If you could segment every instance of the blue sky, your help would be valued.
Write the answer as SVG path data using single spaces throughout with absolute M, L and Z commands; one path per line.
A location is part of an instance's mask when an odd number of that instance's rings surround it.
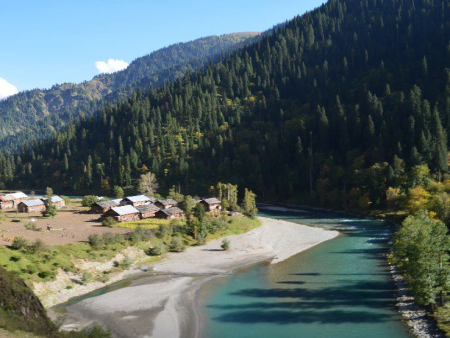
M 4 87 L 6 82 L 15 86 L 19 91 L 35 88 L 48 88 L 55 84 L 88 80 L 99 73 L 94 63 L 110 59 L 123 60 L 128 63 L 136 58 L 173 43 L 189 41 L 204 36 L 247 31 L 263 31 L 278 23 L 283 22 L 320 5 L 323 1 L 315 0 L 229 0 L 225 1 L 207 0 L 176 0 L 170 1 L 140 0 L 0 0 L 0 99 L 2 87 L 11 90 L 11 87 Z

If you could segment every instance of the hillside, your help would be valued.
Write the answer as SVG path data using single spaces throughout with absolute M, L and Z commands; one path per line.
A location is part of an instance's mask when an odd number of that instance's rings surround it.
M 183 75 L 189 70 L 198 70 L 212 58 L 216 58 L 250 38 L 255 36 L 259 33 L 236 33 L 220 36 L 211 36 L 184 43 L 175 44 L 161 49 L 133 61 L 125 70 L 110 74 L 98 75 L 91 80 L 80 84 L 67 83 L 54 86 L 47 90 L 36 89 L 19 93 L 0 102 L 0 149 L 13 149 L 34 138 L 41 139 L 62 128 L 72 119 L 84 114 L 89 115 L 102 105 L 103 100 L 114 102 L 119 98 L 123 98 L 138 87 L 147 90 L 151 87 L 158 87 L 165 81 L 170 81 Z
M 150 170 L 156 173 L 164 190 L 178 183 L 184 192 L 202 191 L 216 180 L 227 180 L 250 187 L 262 198 L 299 201 L 338 207 L 376 207 L 384 204 L 387 187 L 409 187 L 402 177 L 417 165 L 427 164 L 436 178 L 442 179 L 447 173 L 447 131 L 450 121 L 450 85 L 449 74 L 450 4 L 448 0 L 389 0 L 381 1 L 338 0 L 330 2 L 281 26 L 258 41 L 237 51 L 199 72 L 188 75 L 149 93 L 139 90 L 123 102 L 105 108 L 95 117 L 71 124 L 67 130 L 16 155 L 5 154 L 0 159 L 0 182 L 6 187 L 51 187 L 63 191 L 108 193 L 114 185 L 131 186 L 142 172 Z

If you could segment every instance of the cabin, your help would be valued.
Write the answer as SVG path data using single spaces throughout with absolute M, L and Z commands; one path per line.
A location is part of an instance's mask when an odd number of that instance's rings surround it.
M 139 211 L 141 220 L 142 219 L 145 219 L 155 217 L 156 211 L 157 213 L 160 209 L 156 206 L 153 204 L 148 204 L 146 205 L 137 206 L 136 209 Z
M 155 216 L 158 218 L 170 220 L 176 218 L 180 218 L 184 216 L 184 213 L 180 208 L 176 207 L 170 207 L 172 208 L 165 209 L 161 209 L 157 212 L 156 212 Z
M 219 199 L 215 198 L 208 198 L 200 201 L 200 203 L 204 208 L 206 212 L 218 213 L 221 212 L 222 207 L 221 206 L 221 202 Z
M 65 202 L 61 197 L 57 196 L 52 196 L 51 198 L 52 204 L 56 206 L 57 209 L 60 209 L 65 206 Z M 45 204 L 45 202 L 47 199 L 48 198 L 43 198 L 41 199 Z
M 14 205 L 15 206 L 16 206 L 21 202 L 27 199 L 28 197 L 27 195 L 22 192 L 14 192 L 16 193 L 12 193 L 6 194 L 13 197 Z
M 1 195 L 0 198 L 0 209 L 2 210 L 9 209 L 14 207 L 14 200 L 12 196 L 10 195 Z
M 144 195 L 138 195 L 136 196 L 132 196 L 124 198 L 120 203 L 122 205 L 131 205 L 135 207 L 138 206 L 152 203 L 152 199 Z M 154 198 L 153 201 L 155 200 Z
M 17 207 L 19 212 L 27 212 L 25 213 L 34 212 L 38 212 L 42 211 L 46 209 L 46 207 L 43 201 L 39 199 L 34 199 L 36 200 L 28 200 L 20 202 Z
M 122 200 L 112 200 L 108 201 L 103 201 L 95 203 L 91 206 L 91 208 L 89 212 L 93 214 L 103 214 L 109 210 L 113 207 L 116 207 L 120 205 L 120 201 Z
M 171 199 L 166 199 L 164 200 L 159 200 L 154 203 L 155 205 L 161 209 L 168 209 L 176 206 L 177 204 L 177 202 L 175 200 Z
M 130 205 L 128 205 L 124 206 L 112 207 L 111 209 L 104 213 L 103 217 L 112 217 L 118 221 L 121 222 L 133 221 L 138 220 L 140 219 L 140 215 L 138 210 L 134 207 Z

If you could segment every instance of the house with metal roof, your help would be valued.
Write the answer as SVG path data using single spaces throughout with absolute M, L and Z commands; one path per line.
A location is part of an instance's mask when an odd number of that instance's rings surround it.
M 113 207 L 106 212 L 105 212 L 103 216 L 106 217 L 112 217 L 118 221 L 120 222 L 124 222 L 138 220 L 140 219 L 140 214 L 138 210 L 134 207 L 131 205 L 127 205 L 123 206 Z
M 0 195 L 0 208 L 1 210 L 13 208 L 14 206 L 14 200 L 13 196 L 9 195 Z
M 52 204 L 56 206 L 59 209 L 65 206 L 65 200 L 58 196 L 52 196 L 51 198 Z M 47 198 L 43 198 L 41 200 L 45 203 L 46 200 L 47 202 Z
M 136 196 L 130 196 L 125 198 L 121 200 L 120 204 L 123 205 L 128 205 L 137 206 L 147 204 L 149 204 L 156 199 L 152 199 L 144 195 L 138 195 Z
M 28 200 L 20 202 L 17 207 L 19 212 L 28 212 L 26 213 L 33 212 L 38 212 L 42 211 L 46 209 L 45 203 L 40 199 L 35 199 L 33 200 Z

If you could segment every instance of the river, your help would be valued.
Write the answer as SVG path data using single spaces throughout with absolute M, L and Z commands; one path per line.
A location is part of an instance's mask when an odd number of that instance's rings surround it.
M 341 235 L 281 262 L 276 264 L 261 263 L 223 278 L 219 278 L 209 282 L 199 291 L 198 298 L 201 319 L 200 337 L 211 338 L 248 338 L 305 337 L 309 338 L 322 337 L 344 338 L 353 337 L 373 338 L 386 337 L 393 338 L 412 337 L 395 308 L 395 287 L 389 276 L 384 255 L 387 251 L 387 245 L 392 229 L 384 222 L 354 218 L 337 213 L 307 209 L 303 212 L 275 211 L 260 212 L 261 216 L 270 217 L 308 225 L 341 230 Z M 70 309 L 81 300 L 98 296 L 128 286 L 133 278 L 72 300 L 56 308 L 60 310 Z M 136 330 L 136 326 L 131 326 L 126 330 Z
M 394 285 L 390 279 L 383 256 L 391 230 L 385 222 L 348 218 L 340 214 L 315 210 L 309 213 L 265 212 L 260 215 L 310 225 L 338 228 L 343 232 L 341 236 L 312 248 L 277 264 L 261 264 L 237 273 L 225 279 L 214 281 L 201 291 L 199 302 L 204 310 L 202 337 L 226 338 L 231 337 L 261 338 L 268 337 L 331 337 L 335 338 L 354 337 L 374 338 L 385 337 L 395 338 L 411 337 L 395 308 Z

